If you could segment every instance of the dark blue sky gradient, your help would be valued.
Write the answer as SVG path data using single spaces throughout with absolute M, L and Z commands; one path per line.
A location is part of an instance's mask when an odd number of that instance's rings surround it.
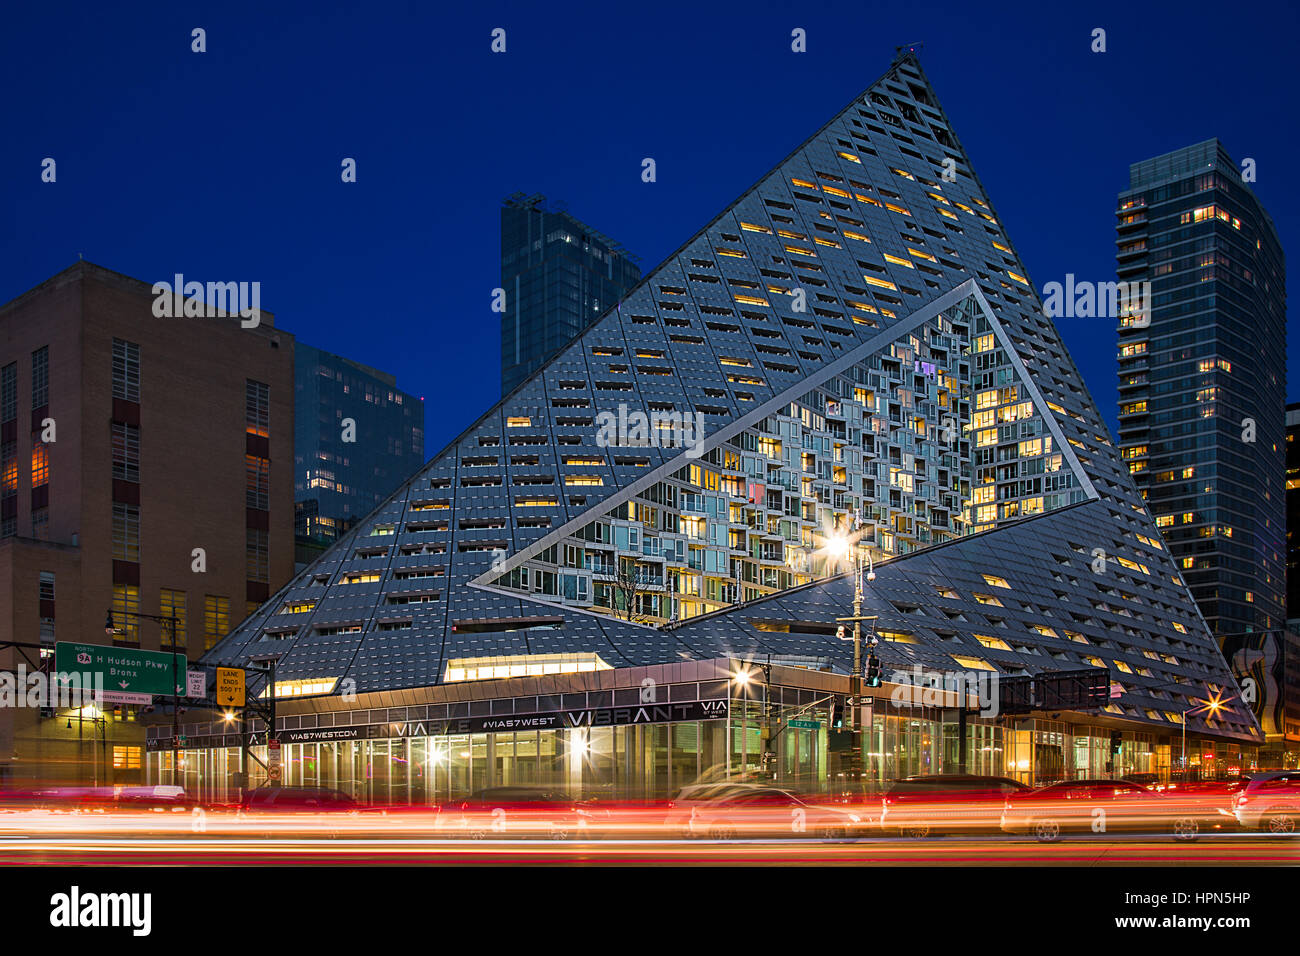
M 1297 157 L 1295 41 L 1300 23 L 1293 4 L 1055 3 L 692 3 L 348 4 L 344 7 L 256 3 L 10 6 L 0 30 L 0 216 L 0 302 L 84 258 L 151 282 L 182 272 L 191 279 L 261 281 L 263 306 L 302 341 L 393 372 L 403 388 L 427 399 L 427 451 L 437 450 L 499 397 L 499 317 L 490 311 L 491 290 L 499 283 L 499 205 L 513 191 L 542 192 L 638 254 L 646 273 L 885 71 L 898 45 L 923 40 L 922 62 L 1037 288 L 1068 273 L 1094 280 L 1114 279 L 1114 205 L 1130 163 L 1217 135 L 1235 157 L 1258 160 L 1258 191 L 1290 253 L 1289 286 L 1296 288 Z M 1062 319 L 1063 336 L 1112 430 L 1115 418 L 1115 329 L 1109 320 Z M 508 53 L 492 55 L 489 34 L 498 25 L 508 31 Z M 208 53 L 190 53 L 190 29 L 207 29 Z M 358 159 L 358 184 L 339 181 L 344 156 Z M 1108 53 L 1090 53 L 1090 32 L 1107 28 Z M 641 159 L 657 159 L 658 183 L 640 182 Z M 808 53 L 790 52 L 790 31 L 807 29 Z M 57 159 L 57 184 L 40 183 L 40 162 Z M 1294 358 L 1288 394 L 1300 395 Z

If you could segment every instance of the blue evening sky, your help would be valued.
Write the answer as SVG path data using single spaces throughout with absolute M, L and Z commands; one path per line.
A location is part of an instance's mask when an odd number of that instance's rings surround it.
M 1236 159 L 1256 158 L 1260 195 L 1294 264 L 1300 255 L 1297 239 L 1296 8 L 1289 3 L 1029 3 L 707 2 L 396 4 L 182 3 L 11 5 L 0 21 L 0 217 L 0 301 L 6 301 L 83 257 L 150 282 L 181 272 L 195 279 L 261 281 L 263 306 L 302 341 L 393 372 L 403 388 L 427 399 L 427 451 L 432 454 L 499 397 L 499 317 L 490 311 L 491 291 L 499 282 L 499 205 L 514 191 L 542 192 L 637 254 L 647 272 L 886 70 L 897 45 L 923 41 L 922 62 L 1036 286 L 1064 277 L 1114 279 L 1114 202 L 1133 162 L 1218 135 Z M 1115 421 L 1115 329 L 1108 320 L 1062 319 L 1062 334 L 1112 429 Z M 57 183 L 40 183 L 40 163 L 47 156 L 57 160 Z M 358 183 L 340 182 L 342 157 L 358 160 Z M 193 27 L 207 29 L 207 53 L 189 52 Z M 656 158 L 658 182 L 640 182 L 641 159 Z M 489 52 L 494 27 L 507 30 L 507 54 Z M 1107 29 L 1107 53 L 1089 52 L 1094 27 Z M 790 52 L 793 28 L 807 30 L 808 53 Z M 1300 395 L 1294 358 L 1288 394 Z

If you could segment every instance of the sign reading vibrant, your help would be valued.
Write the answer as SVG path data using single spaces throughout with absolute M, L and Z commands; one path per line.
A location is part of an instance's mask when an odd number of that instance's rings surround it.
M 173 685 L 173 676 L 179 682 L 183 682 L 188 671 L 188 663 L 184 655 L 72 642 L 56 642 L 56 670 L 69 673 L 75 671 L 102 674 L 104 690 L 114 694 L 170 696 L 174 693 L 185 694 L 186 687 Z
M 244 707 L 246 703 L 246 672 L 241 668 L 217 667 L 216 672 L 216 701 L 219 706 L 234 707 Z

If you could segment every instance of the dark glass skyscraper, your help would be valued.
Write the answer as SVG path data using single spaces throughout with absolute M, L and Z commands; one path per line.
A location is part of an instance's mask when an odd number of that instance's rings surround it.
M 1129 188 L 1119 194 L 1117 233 L 1119 279 L 1152 284 L 1149 324 L 1133 316 L 1121 317 L 1119 336 L 1119 434 L 1122 453 L 1204 617 L 1218 637 L 1280 627 L 1284 619 L 1284 516 L 1285 288 L 1283 255 L 1273 222 L 1243 179 L 1243 171 L 1214 139 L 1131 165 Z
M 501 281 L 506 307 L 502 315 L 501 357 L 502 395 L 509 393 L 620 300 L 641 278 L 640 270 L 631 255 L 619 245 L 559 208 L 547 208 L 543 196 L 516 194 L 504 201 L 501 217 L 502 256 Z
M 1287 620 L 1300 619 L 1300 437 L 1300 403 L 1291 403 L 1286 408 L 1286 520 L 1287 564 Z
M 352 522 L 370 512 L 402 483 L 424 460 L 424 400 L 400 391 L 392 375 L 298 342 L 295 351 L 295 534 L 300 538 L 331 541 Z

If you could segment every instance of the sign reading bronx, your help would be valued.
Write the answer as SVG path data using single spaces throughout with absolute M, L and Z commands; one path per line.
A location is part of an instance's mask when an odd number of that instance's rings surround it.
M 172 695 L 175 690 L 184 696 L 188 664 L 184 655 L 69 642 L 56 642 L 56 670 L 63 672 L 76 671 L 93 674 L 101 674 L 104 688 L 109 694 L 150 695 Z M 173 674 L 180 683 L 178 688 L 173 687 Z

